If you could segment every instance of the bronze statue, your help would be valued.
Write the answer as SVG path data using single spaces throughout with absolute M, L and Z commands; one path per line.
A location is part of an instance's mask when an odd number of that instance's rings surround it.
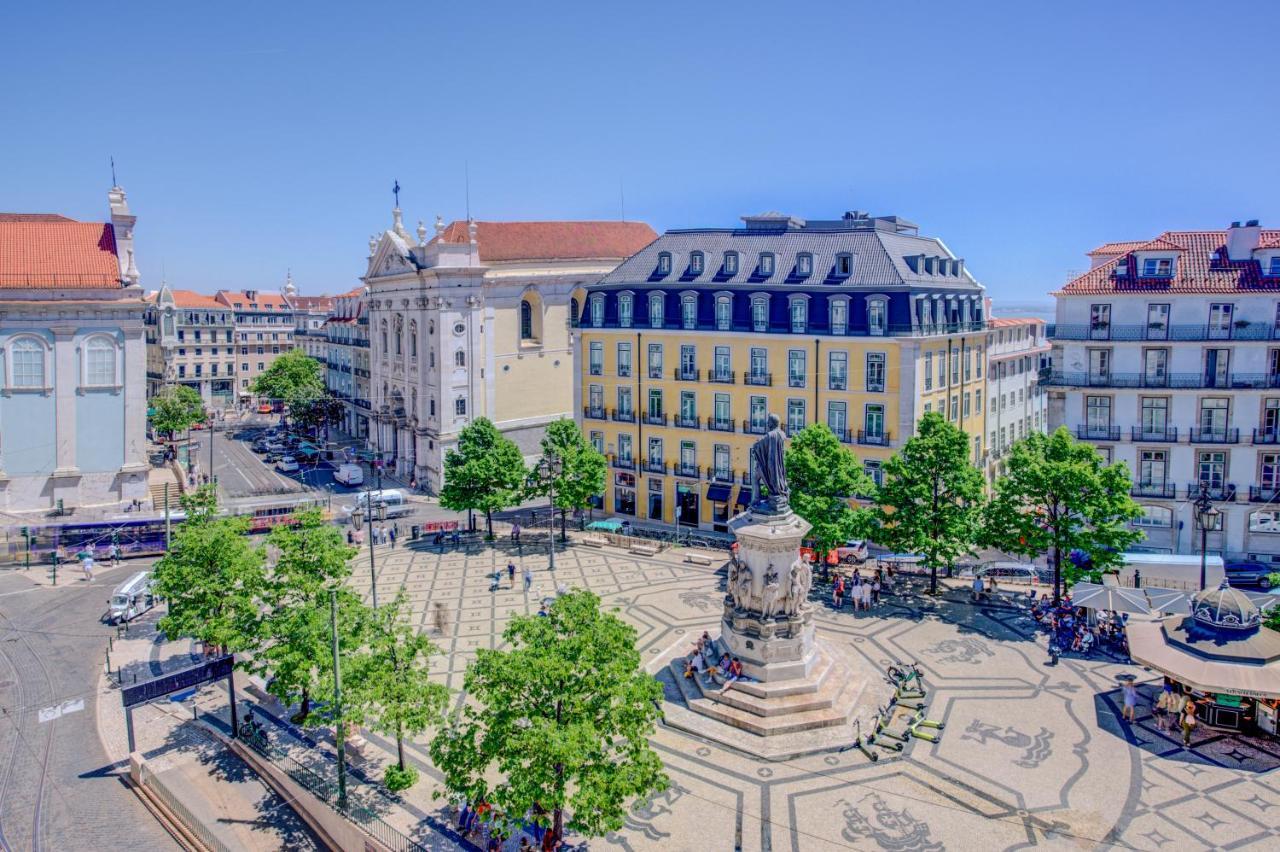
M 789 505 L 789 489 L 787 484 L 784 457 L 786 436 L 781 428 L 779 415 L 770 413 L 767 420 L 768 432 L 752 445 L 751 458 L 754 464 L 752 483 L 752 504 L 762 503 L 761 484 L 767 489 L 768 495 L 766 508 L 775 513 L 784 511 Z

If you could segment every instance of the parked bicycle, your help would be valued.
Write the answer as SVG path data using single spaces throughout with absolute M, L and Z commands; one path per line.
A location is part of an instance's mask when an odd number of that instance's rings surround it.
M 252 707 L 247 712 L 246 717 L 239 727 L 238 735 L 240 739 L 258 751 L 265 752 L 270 744 L 266 728 L 257 721 L 253 714 Z
M 924 676 L 916 660 L 908 664 L 893 664 L 887 667 L 887 673 L 890 679 L 901 689 L 913 686 L 923 693 L 923 685 Z

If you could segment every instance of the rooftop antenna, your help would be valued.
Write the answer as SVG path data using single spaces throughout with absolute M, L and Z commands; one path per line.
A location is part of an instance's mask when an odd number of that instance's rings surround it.
M 112 178 L 112 186 L 114 187 L 118 186 L 118 182 L 116 177 L 116 173 L 114 161 L 114 157 L 110 155 L 110 162 Z

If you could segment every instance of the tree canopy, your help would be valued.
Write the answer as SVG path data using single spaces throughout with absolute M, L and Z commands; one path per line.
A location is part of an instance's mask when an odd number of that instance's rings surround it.
M 503 634 L 509 650 L 479 649 L 463 680 L 469 699 L 459 719 L 440 731 L 431 744 L 432 761 L 443 774 L 446 790 L 491 803 L 501 813 L 518 819 L 531 810 L 542 824 L 550 823 L 555 840 L 562 837 L 565 826 L 589 837 L 601 836 L 622 826 L 631 800 L 665 789 L 668 782 L 660 760 L 648 741 L 660 712 L 661 685 L 641 668 L 635 630 L 615 614 L 601 610 L 599 598 L 584 589 L 556 598 L 547 615 L 514 617 Z
M 983 541 L 989 546 L 1035 558 L 1048 552 L 1054 568 L 1054 600 L 1060 598 L 1063 573 L 1071 583 L 1084 572 L 1072 563 L 1063 564 L 1064 556 L 1076 549 L 1087 555 L 1095 571 L 1119 564 L 1124 550 L 1143 536 L 1128 525 L 1143 512 L 1130 497 L 1131 480 L 1128 469 L 1121 463 L 1106 465 L 1092 445 L 1078 441 L 1062 426 L 1050 435 L 1034 433 L 1012 445 L 1007 474 L 996 480 L 994 497 L 988 504 L 984 519 Z
M 326 386 L 319 362 L 300 349 L 293 349 L 285 352 L 275 359 L 266 370 L 254 379 L 250 390 L 259 397 L 281 401 L 292 407 L 326 395 Z
M 815 423 L 806 427 L 792 437 L 785 453 L 786 472 L 792 509 L 813 526 L 809 534 L 813 539 L 819 560 L 824 560 L 826 553 L 850 539 L 866 535 L 871 518 L 871 510 L 854 507 L 851 501 L 855 496 L 871 496 L 875 490 L 874 483 L 867 477 L 854 453 L 843 445 L 825 424 Z
M 544 478 L 535 471 L 531 473 L 526 489 L 526 496 L 531 497 L 553 494 L 553 506 L 561 510 L 563 527 L 564 513 L 570 510 L 585 509 L 591 504 L 592 498 L 602 493 L 606 485 L 607 461 L 584 436 L 576 423 L 568 419 L 561 419 L 549 424 L 541 442 L 543 459 L 555 459 L 560 473 L 550 478 Z
M 476 510 L 485 512 L 488 536 L 492 537 L 492 513 L 517 504 L 523 495 L 527 477 L 523 456 L 515 444 L 503 436 L 488 418 L 480 417 L 470 423 L 459 433 L 457 449 L 450 449 L 445 456 L 444 482 L 440 495 L 440 506 L 457 511 Z
M 885 482 L 879 491 L 879 507 L 876 512 L 876 529 L 872 536 L 876 542 L 896 552 L 920 554 L 930 571 L 930 593 L 936 593 L 938 569 L 952 566 L 957 558 L 973 552 L 980 528 L 983 493 L 983 476 L 970 462 L 969 436 L 936 412 L 925 413 L 917 425 L 916 432 L 885 465 Z
M 150 400 L 152 426 L 156 432 L 165 434 L 172 438 L 176 432 L 183 431 L 207 418 L 202 398 L 196 390 L 186 385 L 178 384 L 166 387 L 162 392 Z

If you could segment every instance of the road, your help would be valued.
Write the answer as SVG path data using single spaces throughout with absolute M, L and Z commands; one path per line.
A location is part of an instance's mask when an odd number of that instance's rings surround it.
M 201 433 L 200 441 L 213 440 L 214 474 L 217 478 L 222 495 L 229 498 L 300 492 L 304 490 L 301 483 L 276 471 L 273 467 L 264 464 L 261 458 L 252 452 L 250 442 L 232 437 L 240 431 L 234 428 L 229 432 L 221 430 Z M 208 450 L 205 444 L 203 454 L 197 454 L 197 459 L 203 469 L 208 467 Z
M 176 844 L 118 778 L 101 745 L 96 728 L 96 701 L 120 701 L 117 692 L 97 693 L 107 638 L 114 630 L 98 622 L 110 592 L 132 565 L 100 574 L 91 584 L 68 572 L 58 587 L 32 586 L 19 570 L 0 573 L 0 850 L 40 850 L 128 848 L 150 850 L 177 850 Z

